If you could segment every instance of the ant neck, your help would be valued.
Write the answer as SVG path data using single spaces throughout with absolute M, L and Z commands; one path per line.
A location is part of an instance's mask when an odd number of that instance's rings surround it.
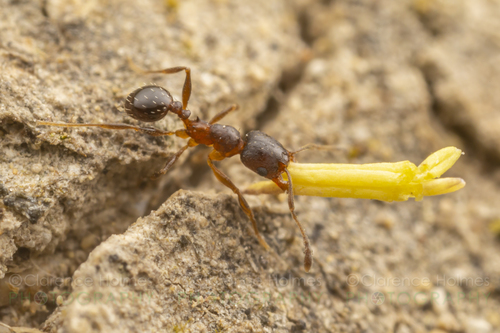
M 168 111 L 170 111 L 178 116 L 181 120 L 185 121 L 186 120 L 190 117 L 191 113 L 191 111 L 183 108 L 183 104 L 178 101 L 173 101 L 168 107 Z

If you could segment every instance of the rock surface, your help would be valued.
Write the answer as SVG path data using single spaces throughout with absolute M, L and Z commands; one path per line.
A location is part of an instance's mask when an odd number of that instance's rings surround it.
M 139 5 L 114 1 L 100 3 L 83 1 L 1 2 L 0 23 L 0 261 L 0 321 L 13 327 L 32 326 L 47 332 L 173 331 L 178 332 L 331 332 L 336 331 L 411 332 L 440 331 L 489 332 L 500 331 L 500 255 L 500 244 L 487 225 L 500 219 L 499 196 L 499 84 L 498 60 L 500 4 L 486 0 L 326 1 L 144 1 Z M 176 65 L 189 65 L 193 72 L 193 93 L 189 108 L 204 120 L 231 103 L 238 103 L 241 109 L 223 121 L 245 131 L 258 128 L 271 135 L 291 150 L 310 142 L 343 146 L 348 152 L 303 152 L 301 162 L 385 162 L 409 159 L 417 164 L 433 151 L 453 144 L 467 153 L 449 173 L 467 180 L 466 188 L 457 193 L 420 202 L 385 203 L 348 199 L 296 198 L 297 212 L 313 244 L 315 260 L 311 274 L 302 271 L 302 241 L 285 203 L 270 196 L 249 197 L 263 235 L 273 250 L 268 253 L 258 245 L 250 224 L 227 189 L 215 181 L 205 164 L 207 150 L 197 149 L 178 161 L 178 166 L 158 182 L 147 178 L 184 144 L 181 139 L 149 137 L 124 131 L 35 127 L 36 120 L 137 123 L 124 114 L 121 101 L 141 82 L 152 81 L 166 87 L 179 99 L 183 76 L 138 75 L 130 68 L 127 57 L 141 68 L 156 69 Z M 234 158 L 219 164 L 239 187 L 259 179 Z M 162 129 L 181 128 L 179 121 L 169 116 L 154 125 Z

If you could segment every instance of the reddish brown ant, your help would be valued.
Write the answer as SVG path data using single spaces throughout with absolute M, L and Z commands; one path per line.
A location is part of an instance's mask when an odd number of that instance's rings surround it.
M 137 89 L 128 95 L 125 102 L 125 109 L 128 115 L 137 120 L 147 122 L 155 122 L 165 117 L 168 112 L 174 113 L 183 121 L 185 129 L 173 131 L 165 131 L 150 127 L 141 127 L 125 124 L 82 124 L 68 123 L 38 122 L 38 125 L 45 125 L 67 127 L 99 127 L 107 129 L 130 129 L 153 136 L 164 136 L 175 135 L 181 138 L 189 138 L 188 143 L 179 150 L 166 164 L 162 169 L 154 174 L 154 178 L 167 173 L 183 152 L 188 148 L 201 144 L 214 148 L 208 156 L 207 162 L 218 180 L 237 194 L 241 208 L 251 221 L 257 238 L 262 246 L 268 250 L 269 246 L 259 233 L 254 215 L 250 207 L 240 191 L 226 175 L 214 165 L 212 161 L 220 161 L 226 158 L 239 154 L 243 164 L 256 173 L 273 181 L 284 191 L 288 192 L 288 205 L 293 218 L 298 226 L 302 235 L 304 244 L 304 267 L 306 271 L 310 270 L 312 263 L 312 252 L 308 238 L 294 211 L 293 187 L 291 176 L 287 168 L 289 162 L 295 160 L 295 154 L 312 146 L 307 146 L 294 152 L 288 151 L 275 139 L 260 131 L 251 131 L 242 138 L 238 130 L 232 126 L 216 124 L 230 112 L 236 110 L 238 106 L 234 105 L 218 113 L 208 122 L 199 119 L 189 120 L 191 113 L 187 108 L 191 92 L 191 73 L 189 68 L 180 66 L 146 73 L 156 73 L 171 74 L 185 71 L 186 75 L 182 92 L 182 104 L 178 101 L 174 101 L 172 95 L 164 88 L 154 85 L 148 85 Z M 287 174 L 287 182 L 282 177 L 283 173 Z

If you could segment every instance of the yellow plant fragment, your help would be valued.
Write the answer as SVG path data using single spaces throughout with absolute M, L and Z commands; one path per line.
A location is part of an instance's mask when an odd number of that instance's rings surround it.
M 432 154 L 418 166 L 408 161 L 393 163 L 355 164 L 316 164 L 290 163 L 288 169 L 291 174 L 295 195 L 373 199 L 387 201 L 404 201 L 412 197 L 420 201 L 425 196 L 439 195 L 457 191 L 465 186 L 465 181 L 460 178 L 447 178 L 437 179 L 455 163 L 462 154 L 461 150 L 454 147 L 446 147 Z M 265 181 L 250 185 L 244 192 L 248 194 L 278 194 L 282 192 L 280 188 L 271 181 Z M 282 178 L 287 179 L 285 173 Z
M 498 236 L 500 236 L 500 219 L 496 219 L 490 223 L 489 226 L 490 231 Z

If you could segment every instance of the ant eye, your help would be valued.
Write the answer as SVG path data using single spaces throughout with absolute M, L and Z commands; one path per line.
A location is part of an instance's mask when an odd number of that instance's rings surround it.
M 173 99 L 169 92 L 165 89 L 154 85 L 149 85 L 137 89 L 128 95 L 125 104 L 125 109 L 128 115 L 135 119 L 146 122 L 154 122 L 163 118 L 168 112 L 169 106 L 173 101 Z

